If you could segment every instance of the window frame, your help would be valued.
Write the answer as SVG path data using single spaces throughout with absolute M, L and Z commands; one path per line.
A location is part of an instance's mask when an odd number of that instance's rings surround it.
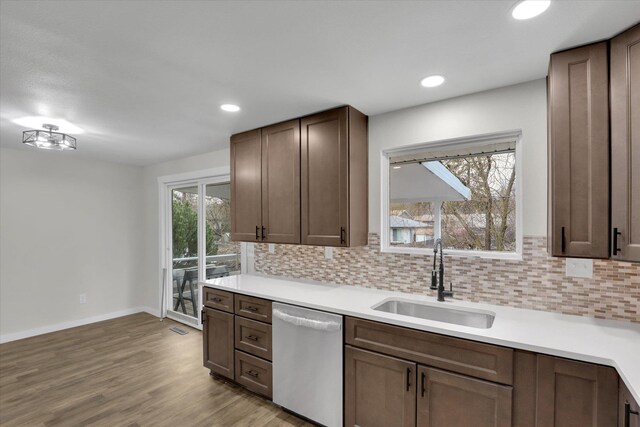
M 500 132 L 407 145 L 380 150 L 380 183 L 381 187 L 380 220 L 381 227 L 380 240 L 380 253 L 394 253 L 418 255 L 433 255 L 433 249 L 427 248 L 405 247 L 392 246 L 390 242 L 389 229 L 389 176 L 390 158 L 411 151 L 426 149 L 440 149 L 444 148 L 453 150 L 457 148 L 482 147 L 498 143 L 515 142 L 515 167 L 516 171 L 515 190 L 516 214 L 516 250 L 507 252 L 452 249 L 444 249 L 444 254 L 456 257 L 471 257 L 487 259 L 512 260 L 522 260 L 523 244 L 523 208 L 522 185 L 522 158 L 521 154 L 522 134 L 521 130 Z

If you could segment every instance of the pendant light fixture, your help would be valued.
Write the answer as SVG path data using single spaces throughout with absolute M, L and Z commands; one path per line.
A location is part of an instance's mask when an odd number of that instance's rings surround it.
M 76 150 L 77 148 L 76 138 L 70 136 L 64 133 L 56 132 L 59 128 L 55 125 L 49 124 L 43 124 L 42 127 L 47 130 L 28 130 L 23 132 L 23 143 L 38 148 L 53 150 Z

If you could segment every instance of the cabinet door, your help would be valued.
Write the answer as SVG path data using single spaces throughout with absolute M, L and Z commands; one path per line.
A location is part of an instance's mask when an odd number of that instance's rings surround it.
M 638 25 L 611 40 L 610 72 L 611 86 L 611 153 L 612 157 L 611 186 L 613 241 L 617 247 L 612 247 L 612 258 L 631 261 L 640 261 L 640 77 L 640 25 Z
M 510 427 L 512 423 L 512 387 L 501 385 L 432 368 L 418 366 L 417 427 Z
M 416 375 L 416 365 L 406 361 L 346 346 L 345 351 L 345 427 L 359 426 L 364 427 L 415 427 L 416 389 L 415 385 Z
M 231 216 L 231 239 L 238 241 L 261 241 L 261 228 L 262 224 L 261 217 L 261 131 L 255 130 L 231 136 L 230 146 Z
M 262 222 L 264 242 L 277 243 L 300 243 L 300 124 L 299 119 L 262 128 Z
M 617 425 L 618 379 L 617 374 L 614 369 L 592 364 L 538 355 L 536 426 L 571 427 L 605 427 Z
M 609 149 L 608 70 L 607 43 L 603 42 L 551 55 L 549 76 L 549 179 L 551 198 L 549 232 L 551 255 L 558 256 L 609 258 Z
M 301 153 L 302 243 L 312 245 L 349 246 L 349 221 L 348 142 L 348 111 L 345 107 L 321 113 L 301 119 Z
M 220 311 L 211 309 L 205 307 L 203 310 L 203 358 L 204 366 L 213 372 L 234 380 L 234 315 Z
M 619 402 L 618 427 L 640 427 L 640 405 L 636 402 L 625 384 L 620 379 L 619 394 Z

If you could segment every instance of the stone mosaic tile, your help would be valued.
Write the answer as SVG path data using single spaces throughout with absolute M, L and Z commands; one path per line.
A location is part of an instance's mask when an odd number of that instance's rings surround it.
M 640 264 L 605 260 L 594 260 L 594 275 L 593 279 L 565 277 L 565 259 L 551 257 L 546 253 L 546 237 L 526 236 L 523 243 L 523 260 L 499 260 L 474 257 L 444 256 L 447 269 L 447 280 L 452 280 L 456 299 L 600 318 L 640 322 Z M 436 292 L 429 289 L 432 264 L 432 256 L 401 254 L 381 253 L 378 234 L 369 234 L 369 245 L 362 247 L 333 249 L 333 260 L 324 259 L 324 247 L 291 245 L 276 245 L 275 253 L 269 253 L 267 244 L 255 244 L 255 271 L 262 274 L 314 280 L 326 282 L 413 293 L 432 295 Z

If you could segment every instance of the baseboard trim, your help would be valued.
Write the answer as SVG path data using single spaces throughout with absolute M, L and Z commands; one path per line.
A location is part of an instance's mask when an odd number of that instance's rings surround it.
M 148 307 L 134 307 L 127 309 L 108 313 L 87 318 L 64 322 L 13 333 L 5 334 L 0 334 L 0 344 L 19 340 L 31 337 L 58 331 L 89 324 L 111 319 L 141 312 L 145 312 L 159 318 L 159 310 Z

